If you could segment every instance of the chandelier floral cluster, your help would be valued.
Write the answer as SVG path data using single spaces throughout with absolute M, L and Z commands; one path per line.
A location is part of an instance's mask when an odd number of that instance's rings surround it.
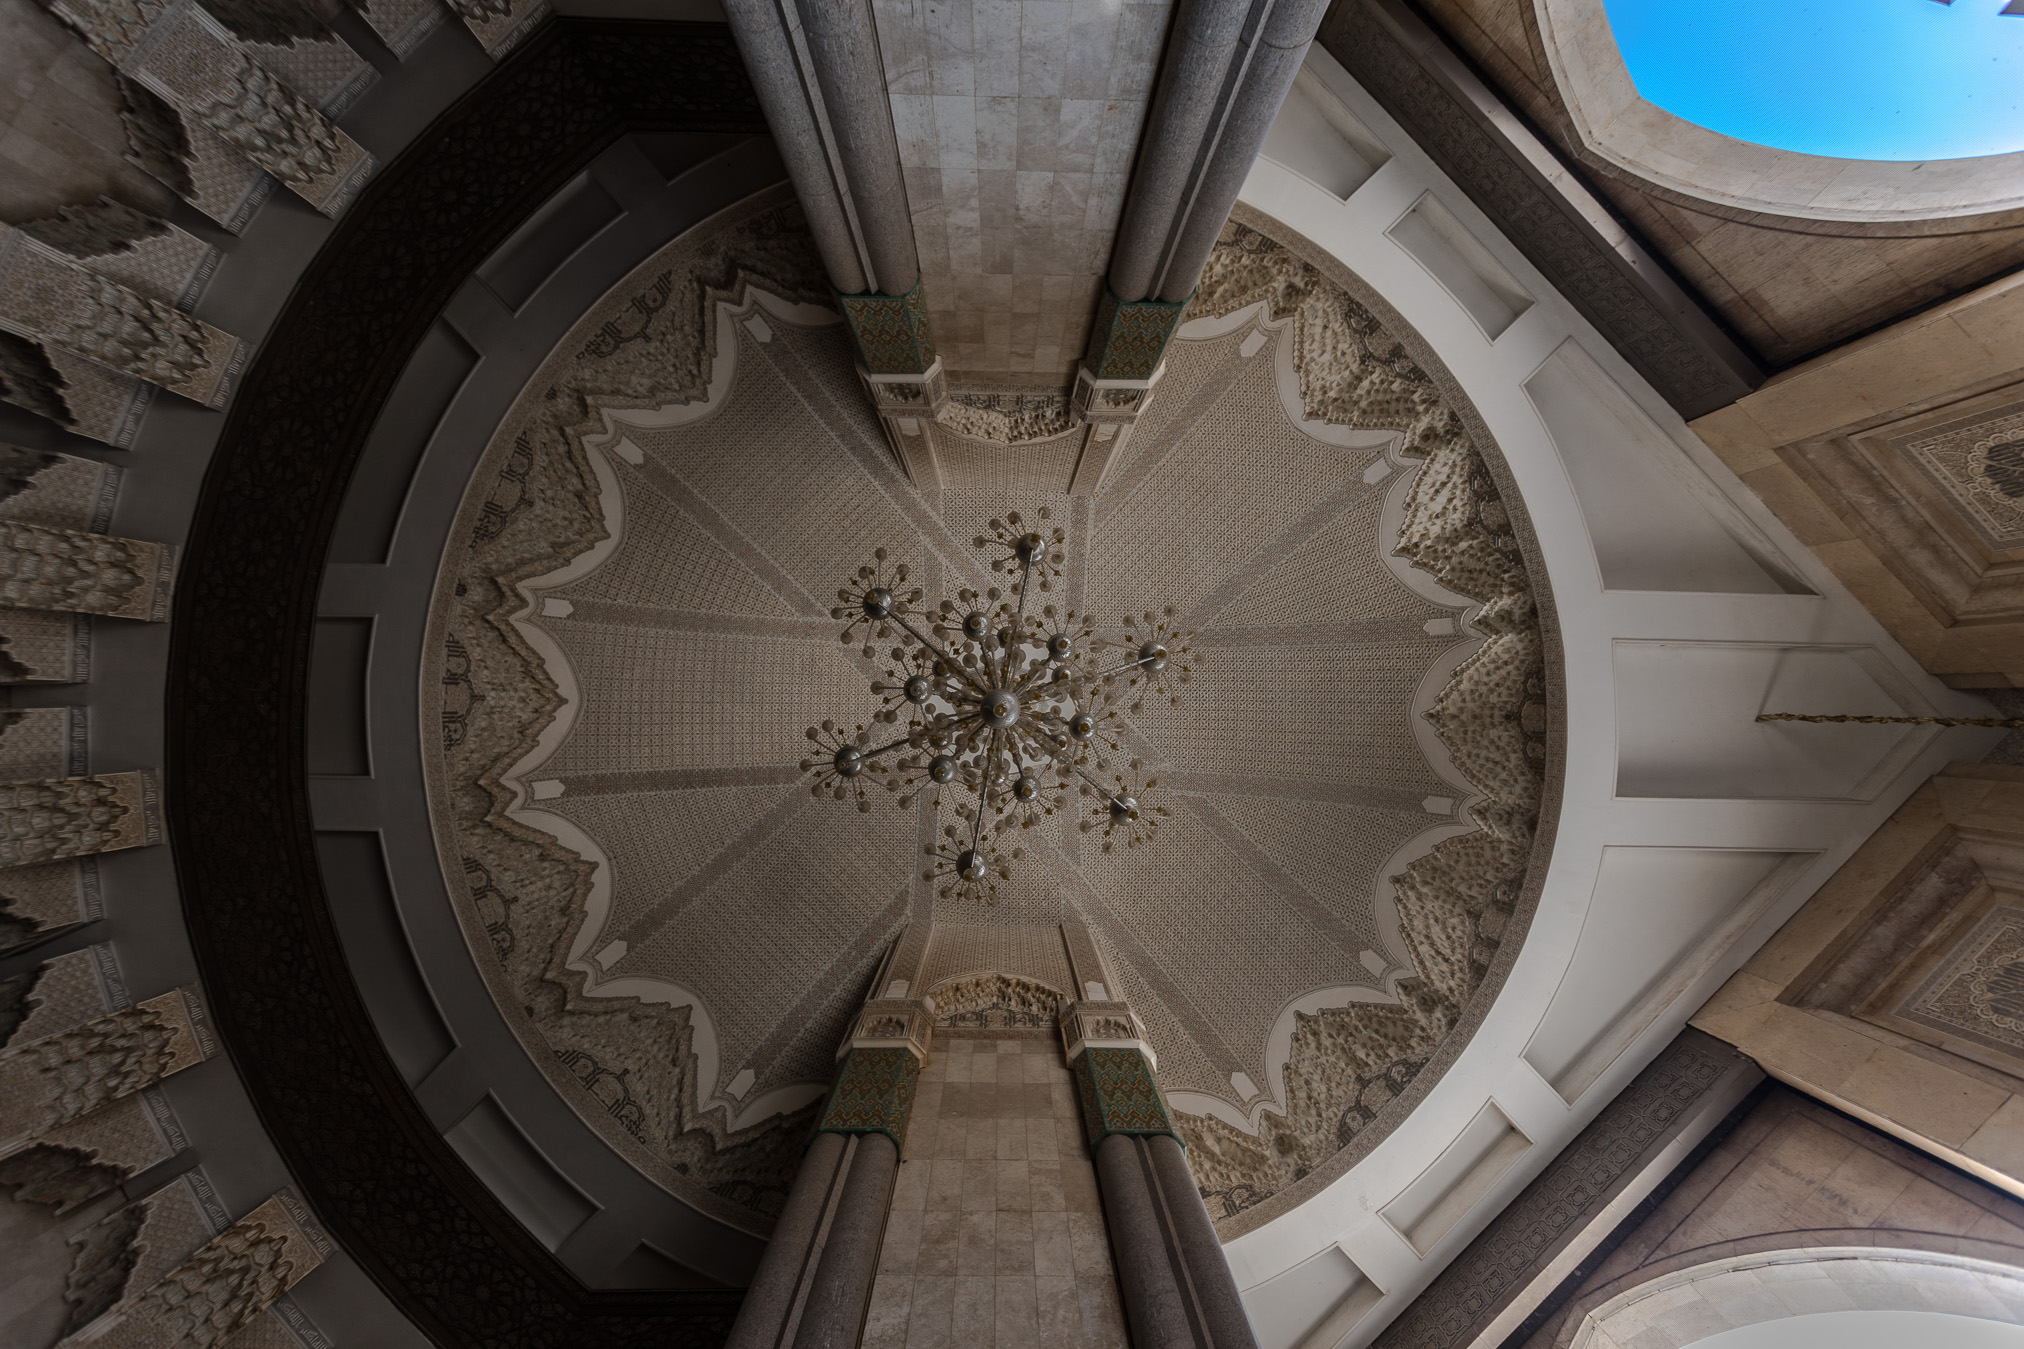
M 806 732 L 816 751 L 800 764 L 816 797 L 851 803 L 867 813 L 880 786 L 904 809 L 927 791 L 939 817 L 945 800 L 956 819 L 942 824 L 925 873 L 944 897 L 991 900 L 1024 850 L 1008 837 L 1066 809 L 1081 813 L 1081 832 L 1096 835 L 1104 851 L 1150 842 L 1168 810 L 1140 804 L 1140 792 L 1158 788 L 1157 776 L 1133 782 L 1145 765 L 1125 755 L 1123 713 L 1140 713 L 1148 696 L 1179 705 L 1179 688 L 1193 677 L 1191 635 L 1177 629 L 1172 608 L 1122 618 L 1120 638 L 1099 636 L 1092 616 L 1042 600 L 1061 581 L 1065 536 L 1042 507 L 1034 523 L 1011 511 L 973 541 L 1007 582 L 981 592 L 966 588 L 930 607 L 882 547 L 842 590 L 831 617 L 845 622 L 840 639 L 881 669 L 869 689 L 882 700 L 867 724 L 845 726 L 829 719 Z

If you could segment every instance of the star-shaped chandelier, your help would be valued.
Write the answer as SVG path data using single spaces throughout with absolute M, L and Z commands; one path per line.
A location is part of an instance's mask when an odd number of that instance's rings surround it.
M 1033 591 L 1051 592 L 1062 576 L 1064 532 L 1056 526 L 1044 534 L 1011 511 L 973 541 L 1008 578 L 1004 588 L 965 589 L 925 610 L 921 588 L 907 589 L 907 565 L 891 564 L 883 547 L 838 594 L 843 641 L 882 669 L 869 688 L 883 701 L 868 725 L 846 727 L 828 720 L 806 732 L 819 751 L 801 763 L 815 794 L 872 810 L 873 786 L 883 786 L 903 809 L 929 791 L 938 814 L 946 797 L 957 820 L 942 824 L 925 875 L 944 897 L 991 900 L 1024 850 L 1005 838 L 1067 808 L 1087 811 L 1080 830 L 1098 834 L 1103 850 L 1149 842 L 1168 810 L 1140 805 L 1139 793 L 1159 786 L 1155 776 L 1133 784 L 1143 761 L 1123 756 L 1123 711 L 1139 713 L 1150 696 L 1179 705 L 1179 686 L 1192 678 L 1190 635 L 1176 629 L 1173 609 L 1122 618 L 1122 638 L 1099 637 L 1092 617 L 1048 603 L 1028 604 Z M 906 729 L 878 744 L 879 726 L 899 727 Z

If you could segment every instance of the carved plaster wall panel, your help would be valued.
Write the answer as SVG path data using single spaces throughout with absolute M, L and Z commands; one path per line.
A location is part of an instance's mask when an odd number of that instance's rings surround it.
M 178 227 L 103 196 L 93 203 L 63 206 L 55 216 L 22 224 L 21 231 L 99 276 L 184 311 L 189 310 L 222 256 L 218 250 Z
M 88 746 L 86 709 L 79 707 L 53 708 L 12 708 L 0 710 L 0 781 L 13 782 L 74 776 L 85 773 Z
M 1255 230 L 1233 230 L 1218 252 L 1157 400 L 1098 498 L 1017 477 L 1017 456 L 1048 448 L 971 439 L 1013 467 L 923 491 L 902 476 L 858 390 L 850 353 L 795 215 L 762 198 L 663 250 L 592 310 L 535 375 L 474 474 L 435 601 L 425 715 L 436 826 L 467 932 L 508 1018 L 585 1116 L 661 1185 L 727 1220 L 762 1230 L 791 1174 L 806 1103 L 818 1097 L 882 955 L 904 926 L 936 935 L 912 960 L 945 1016 L 1050 1025 L 1071 980 L 1058 923 L 1085 918 L 1154 1047 L 1204 1183 L 1226 1215 L 1250 1208 L 1336 1160 L 1445 1048 L 1517 908 L 1545 757 L 1540 633 L 1521 548 L 1481 456 L 1493 452 L 1377 310 Z M 938 902 L 914 861 L 933 822 L 912 811 L 859 813 L 810 799 L 794 768 L 802 727 L 868 700 L 869 670 L 837 643 L 825 596 L 879 545 L 897 549 L 931 590 L 989 582 L 970 540 L 993 513 L 1051 503 L 1070 534 L 1071 603 L 1109 621 L 1158 597 L 1176 603 L 1213 663 L 1187 705 L 1132 708 L 1131 749 L 1169 784 L 1176 816 L 1150 851 L 1105 855 L 1063 820 L 1039 829 L 994 907 Z M 1267 709 L 1327 705 L 1332 715 L 1300 735 Z M 1344 842 L 1324 865 L 1310 844 L 1324 835 Z M 1394 910 L 1407 936 L 1397 950 L 1384 937 Z
M 67 859 L 57 862 L 0 869 L 0 954 L 9 954 L 56 931 L 99 917 L 101 906 L 96 866 L 90 859 Z
M 176 1346 L 224 1344 L 253 1323 L 292 1286 L 319 1266 L 335 1249 L 299 1199 L 283 1190 L 148 1283 L 133 1278 L 120 1301 L 71 1335 L 62 1343 L 117 1346 L 121 1349 L 171 1349 Z
M 393 52 L 403 58 L 440 25 L 449 14 L 448 9 L 436 0 L 369 0 L 359 8 L 362 16 Z
M 53 528 L 103 534 L 109 527 L 121 472 L 115 466 L 79 457 L 24 449 L 0 444 L 0 518 Z
M 118 448 L 129 448 L 156 388 L 149 383 L 34 338 L 23 337 L 0 326 L 0 398 L 79 434 Z
M 1778 453 L 1830 509 L 1855 531 L 1942 625 L 2015 622 L 2024 617 L 2024 389 L 2015 384 L 1879 423 L 1862 424 L 1783 447 Z
M 0 609 L 0 684 L 37 682 L 82 683 L 90 677 L 90 620 L 85 614 L 17 609 Z
M 217 1049 L 204 1007 L 194 988 L 182 988 L 25 1043 L 11 1042 L 0 1056 L 0 1151 L 11 1152 L 70 1122 L 154 1085 L 164 1078 L 215 1055 Z

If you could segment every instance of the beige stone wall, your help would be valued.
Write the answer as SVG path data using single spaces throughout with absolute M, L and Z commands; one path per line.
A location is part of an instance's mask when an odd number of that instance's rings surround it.
M 2016 903 L 2024 865 L 2024 768 L 1957 763 L 1916 792 L 1797 914 L 1705 1005 L 1692 1024 L 1753 1056 L 1768 1073 L 2015 1194 L 2024 1195 L 2024 1055 L 1997 1042 L 1978 1043 L 1967 1034 L 1947 1035 L 1913 1024 L 1899 1013 L 1918 987 L 1975 938 L 1978 923 L 1998 907 Z M 1937 893 L 1946 865 L 1967 869 Z
M 1733 1131 L 1593 1269 L 1560 1312 L 1546 1320 L 1526 1342 L 1526 1349 L 1568 1345 L 1588 1313 L 1622 1293 L 1686 1269 L 1731 1257 L 1798 1248 L 1875 1246 L 1924 1251 L 2024 1267 L 2024 1205 L 1790 1090 L 1774 1086 Z M 1785 1281 L 1762 1290 L 1775 1299 L 1804 1298 L 1806 1306 L 1744 1305 L 1728 1309 L 1711 1303 L 1702 1334 L 1804 1311 L 1833 1311 L 1862 1305 L 1827 1276 Z
M 863 1337 L 863 1349 L 1125 1349 L 1126 1333 L 1098 1192 L 1069 1073 L 1053 1033 L 981 1035 L 942 1029 L 920 1080 Z
M 1963 687 L 2024 686 L 2024 607 L 2015 591 L 2024 584 L 2024 549 L 1993 544 L 1888 441 L 1893 428 L 1945 420 L 1957 410 L 1963 418 L 1990 417 L 1992 429 L 2024 399 L 2024 276 L 2013 276 L 1783 373 L 1743 400 L 1692 422 L 1695 431 L 1833 571 L 1925 667 Z
M 0 0 L 0 221 L 17 224 L 53 215 L 61 205 L 94 201 L 101 193 L 160 215 L 168 210 L 174 198 L 168 189 L 124 160 L 129 148 L 119 115 L 121 102 L 111 68 L 35 0 Z

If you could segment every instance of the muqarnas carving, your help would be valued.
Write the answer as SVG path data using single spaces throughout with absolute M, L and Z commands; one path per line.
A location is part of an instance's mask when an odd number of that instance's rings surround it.
M 299 1200 L 286 1191 L 274 1196 L 151 1281 L 129 1277 L 125 1296 L 72 1332 L 62 1343 L 137 1349 L 166 1349 L 223 1344 L 258 1319 L 290 1288 L 320 1265 L 334 1249 Z M 126 1249 L 144 1244 L 129 1238 Z
M 494 61 L 501 59 L 549 13 L 550 7 L 547 0 L 445 0 L 449 7 L 476 36 Z
M 1284 246 L 1242 223 L 1230 224 L 1212 255 L 1188 317 L 1227 314 L 1265 299 L 1274 317 L 1297 317 L 1295 357 L 1307 417 L 1332 424 L 1403 432 L 1399 454 L 1423 461 L 1407 499 L 1397 552 L 1479 606 L 1469 625 L 1486 640 L 1458 669 L 1426 715 L 1462 773 L 1485 795 L 1470 808 L 1478 829 L 1444 841 L 1393 879 L 1405 942 L 1418 974 L 1400 982 L 1397 1005 L 1361 1003 L 1298 1017 L 1284 1074 L 1287 1114 L 1263 1113 L 1254 1135 L 1207 1116 L 1181 1114 L 1175 1119 L 1212 1215 L 1224 1220 L 1262 1203 L 1337 1158 L 1412 1084 L 1455 1031 L 1489 972 L 1514 916 L 1532 854 L 1547 760 L 1547 694 L 1541 619 L 1509 510 L 1477 445 L 1435 382 L 1370 308 Z
M 104 1015 L 65 1030 L 0 1050 L 0 1152 L 12 1151 L 96 1111 L 151 1087 L 167 1076 L 209 1058 L 216 1050 L 202 1004 L 193 988 L 182 988 Z
M 94 206 L 67 206 L 51 217 L 22 224 L 19 234 L 50 254 L 27 273 L 59 267 L 133 292 L 125 308 L 145 310 L 153 321 L 158 304 L 179 312 L 191 306 L 219 258 L 216 250 L 155 217 L 102 197 Z M 48 311 L 64 297 L 31 293 L 21 298 L 27 310 L 13 322 L 0 310 L 0 397 L 75 433 L 121 448 L 131 444 L 156 386 L 132 370 L 116 368 L 95 354 L 72 349 L 44 330 L 56 321 Z M 14 460 L 27 451 L 7 451 L 6 480 L 21 473 Z M 240 359 L 236 340 L 229 340 L 236 350 L 216 352 L 228 365 Z M 171 329 L 195 321 L 163 318 Z M 76 523 L 74 528 L 103 528 L 103 524 Z M 0 231 L 1 250 L 13 231 Z
M 178 553 L 171 545 L 65 530 L 0 519 L 0 606 L 159 622 L 168 617 Z
M 238 339 L 173 307 L 103 276 L 20 230 L 0 231 L 0 327 L 45 349 L 53 348 L 216 408 L 224 404 L 245 355 Z M 57 371 L 56 391 L 60 394 L 65 372 Z
M 191 0 L 50 0 L 50 7 L 124 77 L 130 105 L 127 120 L 137 162 L 229 228 L 238 229 L 256 201 L 253 181 L 220 164 L 219 146 L 228 146 L 330 216 L 340 212 L 371 170 L 372 158 L 328 119 L 311 99 L 335 111 L 362 87 L 370 72 L 306 10 L 289 6 L 225 3 L 220 6 L 251 39 L 244 40 Z
M 160 839 L 159 788 L 151 773 L 129 772 L 6 784 L 0 784 L 0 868 L 31 865 L 157 843 Z

